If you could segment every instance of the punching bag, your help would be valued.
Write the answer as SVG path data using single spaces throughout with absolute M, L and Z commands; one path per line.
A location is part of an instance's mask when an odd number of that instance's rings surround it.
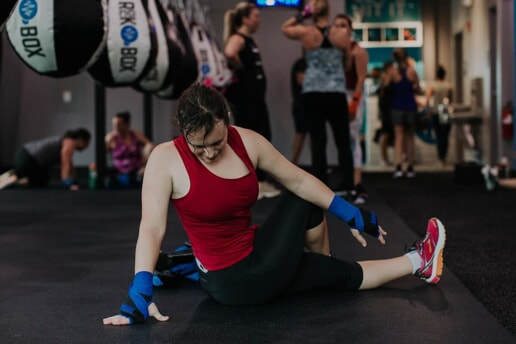
M 165 99 L 178 99 L 185 90 L 197 80 L 198 74 L 198 61 L 192 44 L 190 27 L 184 11 L 184 6 L 181 0 L 172 1 L 175 6 L 167 6 L 167 15 L 177 28 L 180 40 L 183 44 L 185 53 L 182 67 L 174 78 L 173 85 L 162 91 L 157 93 L 158 96 Z
M 0 3 L 0 31 L 4 30 L 5 23 L 10 16 L 14 9 L 17 2 L 17 0 L 1 0 Z
M 156 37 L 156 47 L 157 53 L 150 70 L 138 84 L 134 86 L 135 89 L 145 92 L 156 92 L 165 89 L 171 85 L 182 66 L 185 54 L 185 50 L 178 33 L 174 22 L 169 20 L 163 6 L 159 0 L 148 0 L 148 10 L 152 24 L 155 29 Z
M 17 54 L 29 68 L 40 74 L 55 77 L 68 77 L 79 73 L 85 70 L 96 61 L 105 43 L 106 0 L 19 0 L 14 11 L 6 25 L 8 39 Z
M 232 77 L 232 73 L 227 66 L 227 61 L 218 43 L 215 38 L 210 20 L 208 20 L 205 10 L 200 4 L 198 0 L 189 0 L 190 13 L 192 13 L 191 20 L 192 41 L 199 63 L 199 74 L 198 81 L 208 85 L 214 86 L 218 88 L 223 88 L 228 84 Z
M 105 47 L 96 63 L 88 71 L 93 79 L 104 86 L 112 87 L 129 86 L 138 82 L 149 72 L 156 55 L 156 37 L 148 19 L 147 0 L 108 0 L 108 14 L 107 41 Z

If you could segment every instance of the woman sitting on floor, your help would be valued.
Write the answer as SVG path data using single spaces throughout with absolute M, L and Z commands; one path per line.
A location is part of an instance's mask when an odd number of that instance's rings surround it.
M 346 262 L 331 256 L 327 224 L 324 214 L 326 210 L 349 225 L 351 233 L 362 246 L 368 245 L 362 233 L 370 234 L 384 245 L 386 232 L 379 226 L 374 213 L 353 206 L 338 196 L 319 180 L 293 164 L 276 150 L 270 142 L 254 131 L 229 125 L 229 110 L 224 98 L 214 89 L 195 83 L 181 95 L 178 106 L 177 120 L 182 136 L 172 141 L 158 145 L 153 151 L 147 164 L 142 191 L 142 214 L 135 256 L 135 275 L 126 300 L 121 306 L 119 314 L 103 319 L 105 325 L 125 325 L 145 321 L 150 315 L 160 321 L 166 321 L 170 318 L 161 314 L 152 298 L 153 291 L 152 278 L 166 229 L 170 199 L 174 206 L 190 239 L 200 275 L 200 284 L 207 294 L 220 303 L 230 305 L 247 305 L 264 303 L 281 295 L 322 288 L 331 288 L 341 290 L 362 290 L 374 288 L 398 278 L 413 274 L 430 283 L 438 283 L 442 272 L 442 255 L 445 239 L 445 228 L 436 218 L 429 220 L 426 237 L 405 254 L 396 258 L 372 261 Z M 288 190 L 263 226 L 251 225 L 251 209 L 256 202 L 258 190 L 257 167 L 265 171 Z

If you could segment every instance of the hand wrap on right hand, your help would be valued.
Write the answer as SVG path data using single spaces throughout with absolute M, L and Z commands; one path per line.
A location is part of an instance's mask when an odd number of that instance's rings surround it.
M 153 275 L 149 272 L 145 271 L 141 271 L 135 274 L 134 279 L 130 286 L 127 299 L 120 309 L 120 314 L 130 319 L 130 324 L 135 323 L 141 323 L 149 317 L 148 306 L 153 302 L 152 297 L 153 290 L 152 279 Z

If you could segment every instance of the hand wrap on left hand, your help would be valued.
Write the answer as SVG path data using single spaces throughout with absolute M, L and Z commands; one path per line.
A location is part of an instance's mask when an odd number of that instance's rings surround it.
M 380 233 L 377 217 L 374 213 L 365 209 L 355 207 L 340 197 L 335 195 L 328 210 L 331 214 L 348 223 L 350 227 L 366 233 L 377 238 L 379 237 Z
M 376 238 L 378 238 L 380 234 L 379 229 L 378 221 L 376 215 L 372 212 L 362 208 L 357 208 L 359 212 L 360 216 L 354 217 L 348 224 L 353 228 L 355 228 L 362 232 L 364 232 Z

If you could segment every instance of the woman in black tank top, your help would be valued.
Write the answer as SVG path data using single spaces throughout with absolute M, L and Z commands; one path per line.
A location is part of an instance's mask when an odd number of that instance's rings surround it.
M 256 5 L 244 2 L 238 4 L 234 10 L 229 10 L 226 14 L 224 36 L 226 42 L 224 52 L 230 67 L 233 71 L 233 81 L 226 91 L 225 96 L 231 107 L 235 125 L 255 131 L 271 141 L 271 132 L 268 108 L 265 101 L 266 91 L 266 78 L 258 46 L 251 36 L 259 29 L 260 21 L 259 11 Z M 257 170 L 260 183 L 260 191 L 259 198 L 268 197 L 277 197 L 281 192 L 265 180 L 267 175 Z

